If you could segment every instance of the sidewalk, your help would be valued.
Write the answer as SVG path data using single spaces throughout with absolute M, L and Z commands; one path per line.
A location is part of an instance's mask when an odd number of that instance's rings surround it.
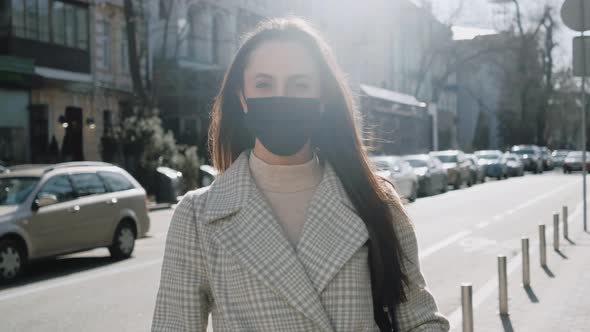
M 570 231 L 573 244 L 564 239 L 562 233 L 560 237 L 560 249 L 561 255 L 553 250 L 552 236 L 547 238 L 547 269 L 540 268 L 538 252 L 530 257 L 531 265 L 531 288 L 527 291 L 522 285 L 522 266 L 508 276 L 509 316 L 501 317 L 498 313 L 498 291 L 474 310 L 474 331 L 513 331 L 524 332 L 528 331 L 543 332 L 577 332 L 590 331 L 590 234 L 582 231 L 581 218 L 570 221 Z M 461 331 L 461 325 L 454 331 Z M 573 228 L 578 228 L 573 232 Z

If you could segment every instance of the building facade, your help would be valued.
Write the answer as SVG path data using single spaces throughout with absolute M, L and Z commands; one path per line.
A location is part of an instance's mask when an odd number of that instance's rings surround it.
M 130 95 L 130 83 L 126 70 L 123 12 L 122 1 L 42 0 L 1 0 L 0 4 L 1 26 L 0 67 L 2 79 L 0 83 L 0 159 L 9 164 L 30 163 L 43 163 L 72 160 L 101 160 L 101 137 L 116 121 L 121 102 Z
M 374 134 L 384 141 L 396 141 L 396 146 L 374 145 L 374 149 L 395 153 L 426 151 L 432 148 L 432 121 L 427 106 L 432 100 L 432 68 L 425 68 L 426 76 L 422 77 L 418 73 L 424 69 L 424 57 L 440 40 L 452 42 L 450 30 L 435 19 L 427 7 L 405 0 L 370 0 L 363 2 L 348 0 L 298 1 L 276 0 L 254 0 L 240 1 L 230 0 L 170 1 L 152 0 L 150 8 L 150 29 L 150 42 L 154 65 L 165 58 L 169 67 L 165 71 L 169 76 L 162 81 L 167 85 L 160 90 L 161 115 L 165 128 L 172 130 L 179 141 L 186 144 L 198 143 L 201 148 L 205 147 L 209 113 L 213 98 L 218 90 L 222 76 L 239 44 L 240 37 L 264 18 L 292 14 L 306 18 L 318 27 L 333 48 L 339 63 L 344 69 L 354 90 L 361 98 L 361 119 L 373 119 L 383 116 L 383 108 L 378 111 L 366 108 L 379 103 L 368 100 L 378 98 L 367 94 L 360 87 L 384 89 L 391 93 L 380 94 L 400 98 L 381 101 L 403 111 L 390 111 L 388 117 L 398 117 L 391 123 L 399 123 L 399 131 L 420 126 L 419 132 L 428 134 L 427 138 L 408 142 L 398 137 L 408 137 L 408 133 L 397 132 L 388 129 Z M 456 93 L 445 89 L 435 101 L 440 114 L 449 114 L 448 127 L 454 126 L 456 110 Z M 370 123 L 363 123 L 362 128 L 373 128 Z M 415 146 L 416 141 L 420 141 L 421 146 Z

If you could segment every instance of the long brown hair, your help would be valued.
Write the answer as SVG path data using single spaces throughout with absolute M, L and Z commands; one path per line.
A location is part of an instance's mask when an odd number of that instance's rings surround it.
M 320 128 L 312 138 L 312 144 L 321 160 L 329 162 L 336 172 L 350 198 L 367 228 L 369 235 L 369 260 L 375 320 L 384 331 L 390 322 L 384 311 L 384 306 L 390 310 L 393 323 L 392 328 L 397 330 L 394 313 L 399 303 L 406 300 L 403 284 L 408 282 L 402 267 L 402 251 L 393 226 L 392 207 L 405 215 L 405 211 L 398 197 L 393 195 L 381 178 L 376 176 L 369 165 L 368 157 L 359 135 L 354 119 L 355 105 L 354 100 L 343 73 L 337 64 L 332 52 L 326 43 L 314 29 L 304 20 L 297 18 L 279 18 L 264 21 L 251 33 L 244 40 L 226 74 L 219 94 L 216 98 L 213 106 L 209 137 L 210 151 L 214 166 L 221 172 L 225 171 L 243 151 L 254 146 L 255 139 L 243 125 L 242 109 L 238 93 L 243 90 L 245 66 L 252 51 L 264 41 L 273 40 L 295 41 L 304 45 L 319 65 L 320 71 L 322 100 L 328 105 L 323 113 Z M 395 222 L 407 222 L 406 218 Z

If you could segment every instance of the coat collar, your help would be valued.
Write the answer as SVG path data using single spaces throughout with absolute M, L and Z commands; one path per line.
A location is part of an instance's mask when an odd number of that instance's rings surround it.
M 227 217 L 235 213 L 245 206 L 249 198 L 256 189 L 249 167 L 249 156 L 252 149 L 247 149 L 241 153 L 228 169 L 224 172 L 214 181 L 209 190 L 207 204 L 204 219 L 206 223 Z M 322 180 L 317 189 L 336 198 L 356 213 L 356 209 L 347 194 L 333 167 L 328 162 L 324 162 L 324 172 Z
M 342 267 L 368 240 L 368 233 L 363 221 L 358 215 L 335 171 L 329 163 L 325 162 L 323 177 L 311 200 L 300 240 L 296 250 L 291 246 L 265 197 L 256 187 L 250 173 L 248 161 L 250 150 L 245 150 L 234 162 L 210 187 L 203 217 L 205 223 L 219 225 L 214 232 L 215 239 L 248 270 L 266 285 L 274 290 L 296 309 L 313 321 L 324 331 L 333 331 L 330 321 L 321 301 L 321 293 Z

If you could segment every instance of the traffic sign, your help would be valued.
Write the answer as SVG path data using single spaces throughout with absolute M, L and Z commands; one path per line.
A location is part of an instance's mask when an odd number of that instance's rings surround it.
M 580 32 L 590 30 L 590 0 L 566 0 L 561 8 L 561 17 L 565 25 L 572 30 Z
M 590 36 L 586 36 L 582 37 L 578 36 L 573 38 L 573 72 L 574 76 L 580 77 L 585 76 L 590 76 Z

